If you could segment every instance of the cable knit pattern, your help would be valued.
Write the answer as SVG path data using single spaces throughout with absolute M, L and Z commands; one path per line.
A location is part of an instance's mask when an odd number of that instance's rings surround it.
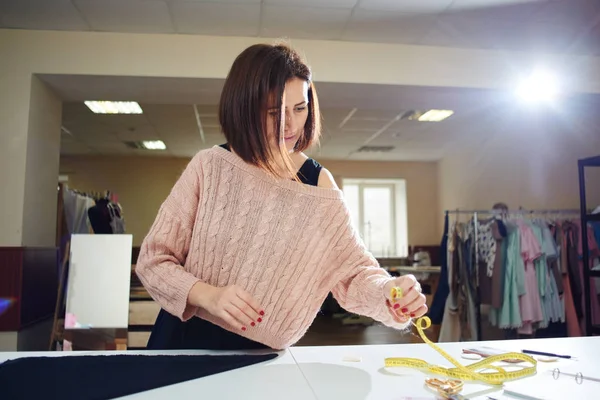
M 397 323 L 385 302 L 384 287 L 391 278 L 367 250 L 354 228 L 341 191 L 300 184 L 289 180 L 275 179 L 259 168 L 247 164 L 233 153 L 217 146 L 200 152 L 191 160 L 160 209 L 156 219 L 143 243 L 136 267 L 137 274 L 152 297 L 168 312 L 185 321 L 196 316 L 276 349 L 284 349 L 296 343 L 307 331 L 330 290 L 342 306 L 349 311 L 371 317 L 389 326 L 404 330 L 408 324 Z M 248 291 L 265 308 L 264 322 L 243 332 L 206 312 L 188 305 L 187 298 L 190 289 L 199 280 L 218 287 L 234 284 Z

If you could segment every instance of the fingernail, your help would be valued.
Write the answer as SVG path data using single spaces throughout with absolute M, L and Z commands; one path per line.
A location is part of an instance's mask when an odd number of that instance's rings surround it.
M 412 313 L 409 315 L 414 318 L 416 316 L 414 315 L 416 314 Z
M 263 316 L 265 315 L 265 312 L 264 311 L 260 311 L 260 315 Z
M 394 304 L 393 308 L 396 309 L 397 309 L 401 306 L 398 304 Z
M 262 322 L 262 318 L 259 317 L 257 320 L 259 323 Z
M 246 331 L 246 327 L 242 327 L 242 331 Z
M 256 325 L 255 322 L 251 322 L 251 326 L 254 327 Z
M 402 308 L 401 312 L 406 313 L 408 312 L 408 309 L 406 308 Z

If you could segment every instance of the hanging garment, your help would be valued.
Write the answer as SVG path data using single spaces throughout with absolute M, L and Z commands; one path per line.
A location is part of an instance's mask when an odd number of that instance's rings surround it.
M 595 222 L 591 222 L 590 224 L 594 233 L 594 237 L 596 241 L 597 244 L 600 243 L 600 222 L 599 222 L 593 221 Z
M 462 224 L 456 224 L 450 231 L 448 239 L 448 247 L 449 255 L 447 259 L 449 294 L 447 297 L 438 341 L 441 342 L 458 342 L 461 338 L 461 322 L 459 316 L 459 311 L 458 306 L 459 302 L 460 278 L 460 272 L 463 248 L 459 239 L 459 230 L 462 230 Z
M 62 192 L 64 212 L 69 234 L 86 234 L 90 232 L 90 227 L 91 225 L 88 216 L 88 209 L 94 206 L 94 201 L 90 198 L 77 193 L 71 190 L 65 185 Z
M 432 324 L 441 324 L 443 319 L 446 301 L 449 294 L 448 254 L 449 217 L 447 212 L 444 219 L 444 231 L 441 242 L 440 248 L 441 268 L 439 282 L 436 292 L 434 295 L 430 309 L 428 314 L 431 320 Z
M 529 221 L 528 224 L 534 234 L 537 244 L 538 242 L 541 253 L 539 257 L 534 261 L 535 271 L 537 281 L 538 291 L 542 314 L 542 320 L 533 324 L 533 329 L 543 329 L 548 326 L 550 319 L 550 307 L 548 293 L 548 283 L 547 270 L 548 270 L 542 229 L 539 225 L 539 221 Z
M 583 279 L 581 275 L 581 271 L 579 266 L 579 262 L 580 232 L 579 227 L 571 221 L 564 221 L 562 224 L 563 236 L 565 241 L 566 259 L 566 267 L 569 278 L 569 282 L 571 286 L 571 291 L 574 305 L 577 317 L 579 319 L 583 318 L 583 310 L 582 306 L 583 302 Z
M 559 268 L 562 274 L 563 288 L 562 301 L 564 305 L 568 337 L 578 337 L 582 336 L 579 320 L 575 306 L 568 270 L 568 258 L 567 254 L 568 240 L 568 229 L 565 233 L 564 225 L 564 221 L 556 225 L 555 235 L 559 257 Z
M 474 224 L 477 224 L 477 245 L 478 257 L 477 259 L 485 265 L 485 271 L 488 277 L 492 276 L 493 272 L 497 242 L 492 231 L 492 227 L 495 223 L 496 219 L 492 219 L 485 221 L 473 220 L 470 225 L 470 234 L 474 238 Z
M 521 244 L 520 232 L 517 226 L 507 221 L 505 225 L 507 229 L 507 238 L 504 245 L 503 253 L 505 254 L 504 261 L 503 303 L 500 309 L 491 308 L 489 317 L 491 325 L 504 329 L 515 329 L 521 327 L 522 323 L 519 301 L 520 296 L 525 295 L 525 276 L 523 260 L 521 256 Z
M 584 266 L 582 257 L 583 253 L 582 246 L 582 242 L 580 239 L 578 246 L 578 266 L 580 274 L 582 287 L 584 287 L 584 268 L 592 269 L 594 266 L 594 258 L 598 257 L 600 251 L 595 239 L 594 234 L 591 227 L 588 225 L 586 230 L 587 236 L 589 256 L 589 264 Z M 586 310 L 585 300 L 582 296 L 581 306 L 583 311 L 584 316 L 587 311 L 591 313 L 592 324 L 596 325 L 600 323 L 600 303 L 598 299 L 598 295 L 595 283 L 595 278 L 590 278 L 590 289 L 591 309 L 590 311 Z M 573 222 L 578 228 L 581 233 L 581 221 L 576 220 Z M 581 322 L 582 331 L 585 332 L 585 321 L 584 318 Z
M 525 285 L 526 291 L 525 295 L 519 298 L 521 316 L 523 323 L 521 327 L 518 331 L 520 334 L 533 335 L 533 323 L 542 321 L 543 319 L 536 273 L 534 261 L 541 256 L 541 249 L 530 226 L 522 220 L 518 222 L 521 233 L 521 254 L 525 267 Z
M 502 243 L 506 235 L 506 228 L 501 220 L 493 220 L 490 226 L 491 230 L 491 235 L 496 242 L 494 254 L 494 265 L 492 275 L 487 274 L 488 271 L 487 260 L 479 260 L 479 281 L 481 297 L 481 304 L 491 305 L 493 307 L 498 309 L 502 306 L 503 294 L 502 290 L 504 274 L 502 262 L 504 256 L 502 250 Z
M 459 307 L 459 315 L 461 319 L 461 341 L 475 341 L 479 340 L 479 329 L 480 325 L 479 314 L 480 300 L 477 294 L 478 290 L 479 278 L 478 270 L 476 262 L 477 258 L 477 250 L 475 242 L 474 229 L 474 224 L 478 221 L 471 221 L 468 226 L 463 245 L 464 249 L 462 264 L 462 280 L 461 291 L 464 295 L 460 298 Z
M 544 221 L 540 220 L 533 221 L 533 228 L 537 239 L 541 242 L 542 256 L 536 262 L 536 271 L 538 278 L 538 282 L 540 293 L 540 298 L 544 319 L 535 329 L 545 329 L 553 322 L 564 322 L 564 307 L 559 296 L 556 280 L 550 268 L 549 261 L 555 262 L 558 255 L 555 241 L 548 227 Z
M 560 267 L 561 255 L 559 251 L 558 244 L 556 239 L 557 225 L 546 226 L 547 228 L 544 232 L 544 237 L 549 241 L 554 244 L 554 248 L 550 250 L 550 255 L 546 255 L 551 273 L 553 276 L 556 283 L 559 295 L 562 295 L 564 291 L 563 285 L 562 274 Z
M 564 323 L 566 322 L 565 309 L 565 305 L 559 294 L 556 281 L 553 275 L 550 275 L 548 280 L 549 284 L 548 289 L 550 301 L 550 322 L 559 322 Z
M 122 218 L 120 209 L 115 205 L 109 202 L 107 205 L 110 217 L 110 223 L 111 229 L 113 234 L 125 234 L 125 223 L 123 218 Z
M 493 228 L 493 235 L 497 242 L 495 259 L 494 264 L 494 271 L 492 277 L 492 306 L 495 308 L 501 308 L 503 303 L 504 283 L 506 248 L 507 228 L 502 220 L 497 220 Z
M 88 214 L 93 230 L 95 234 L 112 234 L 111 219 L 110 212 L 108 206 L 109 201 L 106 199 L 99 199 L 93 207 L 88 210 Z

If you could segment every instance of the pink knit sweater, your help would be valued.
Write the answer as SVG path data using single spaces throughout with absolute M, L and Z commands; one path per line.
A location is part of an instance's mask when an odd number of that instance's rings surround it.
M 137 274 L 151 296 L 168 312 L 184 320 L 196 316 L 275 349 L 283 349 L 294 344 L 305 334 L 330 290 L 345 310 L 372 317 L 388 326 L 403 329 L 408 325 L 395 322 L 385 300 L 383 287 L 391 278 L 366 249 L 353 227 L 341 191 L 311 186 L 272 177 L 262 170 L 246 163 L 236 155 L 219 146 L 200 152 L 191 160 L 160 209 L 156 219 L 142 245 L 136 268 Z M 264 322 L 243 332 L 202 310 L 187 305 L 188 292 L 198 280 L 219 287 L 235 284 L 248 291 L 265 310 Z

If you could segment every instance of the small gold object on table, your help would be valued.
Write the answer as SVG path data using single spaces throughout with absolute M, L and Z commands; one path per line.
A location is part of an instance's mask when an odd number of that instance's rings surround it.
M 464 385 L 463 381 L 455 379 L 446 379 L 430 378 L 426 378 L 425 382 L 428 387 L 436 391 L 443 397 L 447 399 L 458 394 L 462 390 Z

